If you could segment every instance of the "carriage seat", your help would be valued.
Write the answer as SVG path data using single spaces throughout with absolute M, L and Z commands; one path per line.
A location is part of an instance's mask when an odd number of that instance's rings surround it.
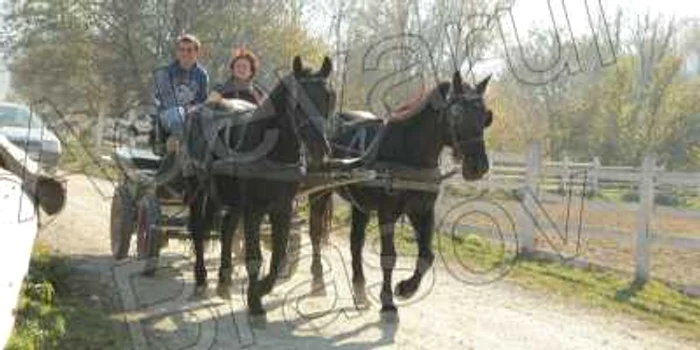
M 248 101 L 240 99 L 224 99 L 217 101 L 208 101 L 201 107 L 214 111 L 229 113 L 233 116 L 242 113 L 254 111 L 257 107 L 256 105 Z M 151 133 L 149 142 L 152 149 L 155 154 L 160 156 L 164 156 L 166 152 L 166 143 L 169 136 L 170 136 L 165 127 L 163 126 L 158 113 L 156 113 L 151 115 Z
M 223 99 L 216 101 L 209 101 L 204 105 L 215 110 L 223 111 L 233 113 L 248 112 L 257 109 L 257 105 L 246 100 L 233 98 L 234 99 Z

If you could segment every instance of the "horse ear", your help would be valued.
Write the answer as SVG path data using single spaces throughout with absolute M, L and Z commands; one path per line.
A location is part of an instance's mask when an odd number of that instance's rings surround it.
M 478 94 L 483 95 L 492 77 L 492 75 L 489 75 L 476 86 L 476 91 L 477 89 Z
M 295 56 L 293 60 L 293 69 L 294 73 L 300 73 L 302 70 L 303 69 L 301 57 L 299 56 Z
M 325 78 L 328 78 L 333 68 L 332 63 L 329 57 L 325 56 L 324 59 L 323 64 L 319 72 L 319 74 Z
M 460 72 L 456 71 L 453 76 L 453 83 L 452 81 L 454 93 L 460 94 L 464 92 L 464 89 L 462 77 Z

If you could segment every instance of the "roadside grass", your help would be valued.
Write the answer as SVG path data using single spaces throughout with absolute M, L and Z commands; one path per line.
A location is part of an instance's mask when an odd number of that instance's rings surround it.
M 634 283 L 631 277 L 617 272 L 593 267 L 582 268 L 566 265 L 543 258 L 533 258 L 520 261 L 505 279 L 529 290 L 546 292 L 552 295 L 590 307 L 599 308 L 617 313 L 630 315 L 652 326 L 667 330 L 687 339 L 700 342 L 700 299 L 686 295 L 672 287 L 653 279 L 642 285 Z
M 688 208 L 691 209 L 695 209 L 700 210 L 700 195 L 692 197 L 688 201 Z
M 53 255 L 45 244 L 39 243 L 35 246 L 30 263 L 29 271 L 25 279 L 17 309 L 17 315 L 13 332 L 5 350 L 64 349 L 124 349 L 128 336 L 121 326 L 121 320 L 110 318 L 110 310 L 89 300 L 89 295 L 93 295 L 93 282 L 87 278 L 83 281 L 76 281 L 71 272 L 68 261 L 63 257 Z
M 689 296 L 666 284 L 656 280 L 649 281 L 643 285 L 634 284 L 631 276 L 615 271 L 594 266 L 580 267 L 537 255 L 527 258 L 517 257 L 514 252 L 475 234 L 467 234 L 457 237 L 444 234 L 434 238 L 433 246 L 437 261 L 441 255 L 450 266 L 465 271 L 491 271 L 512 262 L 512 266 L 505 275 L 504 280 L 530 291 L 544 293 L 553 298 L 585 307 L 633 317 L 652 327 L 667 331 L 688 340 L 700 342 L 700 298 Z M 395 245 L 398 253 L 404 256 L 417 256 L 417 248 L 410 225 L 397 225 L 395 236 Z M 374 245 L 377 250 L 379 235 L 376 224 L 370 223 L 367 234 L 365 250 Z M 345 239 L 349 231 L 344 229 L 340 231 Z M 346 216 L 343 222 L 349 222 Z
M 45 247 L 37 246 L 31 259 L 28 273 L 24 280 L 19 301 L 16 310 L 16 317 L 13 333 L 6 346 L 6 350 L 23 349 L 44 349 L 55 348 L 59 339 L 66 333 L 66 322 L 65 315 L 57 305 L 56 286 L 64 279 L 67 271 L 61 263 L 52 258 Z

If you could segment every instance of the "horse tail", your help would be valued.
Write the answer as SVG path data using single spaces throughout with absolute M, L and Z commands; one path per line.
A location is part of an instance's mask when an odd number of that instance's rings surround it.
M 317 242 L 327 246 L 332 227 L 333 213 L 333 208 L 332 191 L 325 191 L 309 195 L 310 208 L 309 212 L 310 232 L 312 242 Z

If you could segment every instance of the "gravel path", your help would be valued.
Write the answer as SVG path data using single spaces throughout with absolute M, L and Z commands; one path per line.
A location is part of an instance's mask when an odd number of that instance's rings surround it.
M 148 279 L 138 275 L 141 264 L 131 261 L 112 263 L 109 258 L 109 211 L 111 186 L 103 182 L 92 181 L 80 176 L 69 176 L 67 208 L 52 222 L 44 222 L 41 238 L 63 253 L 80 258 L 82 268 L 93 269 L 112 279 L 115 292 L 121 300 L 133 347 L 139 349 L 230 349 L 243 348 L 266 349 L 323 349 L 334 347 L 345 349 L 682 349 L 700 348 L 651 329 L 636 321 L 550 300 L 546 297 L 522 290 L 504 282 L 479 287 L 466 285 L 450 275 L 444 267 L 438 266 L 428 275 L 416 297 L 399 305 L 400 321 L 395 325 L 380 320 L 376 299 L 368 310 L 359 312 L 354 309 L 350 293 L 348 248 L 339 238 L 333 237 L 325 253 L 327 296 L 311 298 L 304 295 L 310 290 L 308 248 L 303 246 L 299 270 L 291 280 L 278 284 L 272 295 L 263 300 L 268 312 L 267 325 L 250 323 L 245 314 L 243 293 L 245 271 L 237 266 L 236 291 L 229 302 L 214 296 L 201 300 L 192 300 L 191 258 L 187 244 L 172 243 L 161 262 L 163 266 L 155 278 Z M 380 272 L 376 267 L 380 259 L 368 250 L 366 257 L 366 271 L 370 298 L 377 298 Z M 401 258 L 394 282 L 409 275 L 413 258 Z M 216 277 L 216 248 L 211 254 L 210 277 Z

